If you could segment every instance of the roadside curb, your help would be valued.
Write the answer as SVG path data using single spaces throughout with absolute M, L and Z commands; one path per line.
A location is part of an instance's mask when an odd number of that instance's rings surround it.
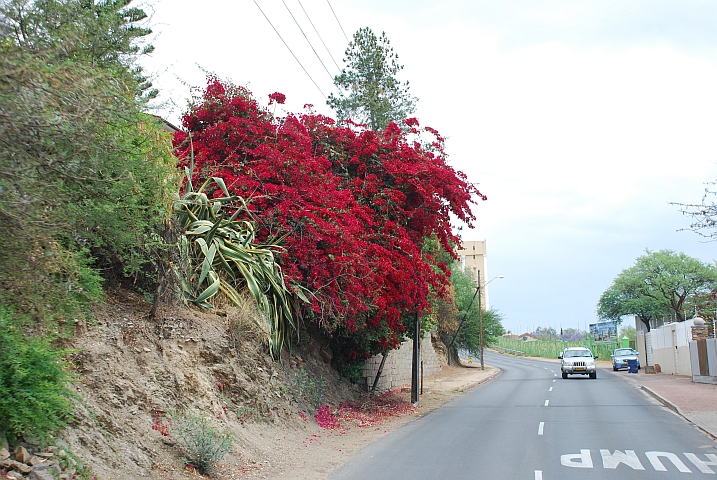
M 661 403 L 666 407 L 670 409 L 677 414 L 689 421 L 677 405 L 674 404 L 654 391 L 648 387 L 640 384 L 639 388 L 657 400 Z
M 628 377 L 617 376 L 626 382 L 638 388 L 652 397 L 677 414 L 689 421 L 679 407 L 667 399 L 648 387 L 640 384 L 635 380 Z
M 503 371 L 500 368 L 496 367 L 498 371 L 481 380 L 478 381 L 467 385 L 462 387 L 460 387 L 460 390 L 466 391 L 474 388 L 495 378 L 501 375 L 502 375 Z
M 648 387 L 643 385 L 639 385 L 636 381 L 623 377 L 622 378 L 629 383 L 635 386 L 658 401 L 664 406 L 669 409 L 712 439 L 717 440 L 715 434 L 688 417 L 678 406 L 656 392 Z

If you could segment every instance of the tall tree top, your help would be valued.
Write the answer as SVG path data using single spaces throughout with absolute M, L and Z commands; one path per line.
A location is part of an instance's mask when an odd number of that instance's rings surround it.
M 53 50 L 62 59 L 84 62 L 120 75 L 129 74 L 136 83 L 135 92 L 137 96 L 146 99 L 154 98 L 158 94 L 136 63 L 138 56 L 151 53 L 155 48 L 145 40 L 153 31 L 144 24 L 148 16 L 143 9 L 129 5 L 135 0 L 0 0 L 0 39 L 37 51 Z
M 338 90 L 338 97 L 331 93 L 326 103 L 335 110 L 339 121 L 350 119 L 357 122 L 366 124 L 373 130 L 384 129 L 392 120 L 398 124 L 404 119 L 415 112 L 417 98 L 410 95 L 408 81 L 401 83 L 395 77 L 404 67 L 398 63 L 398 56 L 393 50 L 384 31 L 378 38 L 369 27 L 358 29 L 345 52 L 344 62 L 348 65 L 334 79 L 334 83 Z

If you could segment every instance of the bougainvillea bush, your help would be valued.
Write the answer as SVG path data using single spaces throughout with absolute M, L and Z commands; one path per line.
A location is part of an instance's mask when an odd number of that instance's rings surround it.
M 195 181 L 213 176 L 221 176 L 230 192 L 249 200 L 249 212 L 257 223 L 259 240 L 286 235 L 282 269 L 287 280 L 314 293 L 310 304 L 304 307 L 303 316 L 321 326 L 339 342 L 337 356 L 356 359 L 397 346 L 406 330 L 403 322 L 414 312 L 429 309 L 428 293 L 446 294 L 448 268 L 421 251 L 424 238 L 435 235 L 446 250 L 452 251 L 451 243 L 457 241 L 451 230 L 451 215 L 469 224 L 474 220 L 469 204 L 484 197 L 465 177 L 447 164 L 441 136 L 431 128 L 421 129 L 416 119 L 406 119 L 406 133 L 393 123 L 378 133 L 355 124 L 337 125 L 333 119 L 313 113 L 308 105 L 306 114 L 277 117 L 270 113 L 271 103 L 283 103 L 285 97 L 278 93 L 270 94 L 270 107 L 262 108 L 247 90 L 210 77 L 202 95 L 194 98 L 182 120 L 185 131 L 174 134 L 178 158 L 187 166 L 193 148 Z M 417 140 L 430 134 L 431 140 Z

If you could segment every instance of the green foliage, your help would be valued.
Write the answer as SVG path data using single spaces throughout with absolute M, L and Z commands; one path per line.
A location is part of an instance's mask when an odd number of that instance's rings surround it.
M 349 362 L 344 362 L 338 367 L 338 371 L 341 377 L 346 378 L 351 383 L 357 385 L 365 383 L 365 378 L 363 375 L 363 371 L 366 363 L 365 359 L 359 359 Z
M 456 337 L 455 346 L 473 353 L 480 351 L 480 324 L 482 319 L 483 331 L 483 339 L 484 347 L 493 344 L 505 333 L 502 323 L 503 315 L 494 309 L 480 311 L 477 301 L 470 305 L 476 291 L 476 283 L 471 275 L 461 271 L 459 263 L 455 263 L 452 272 L 451 281 L 455 291 L 455 302 L 459 324 L 465 318 Z
M 358 29 L 345 52 L 347 66 L 342 73 L 334 78 L 334 84 L 339 90 L 338 97 L 330 93 L 327 104 L 336 111 L 339 120 L 351 119 L 360 123 L 366 123 L 371 129 L 376 131 L 385 128 L 391 120 L 398 124 L 414 112 L 417 99 L 409 94 L 408 82 L 401 84 L 394 76 L 404 68 L 398 62 L 398 56 L 393 51 L 385 32 L 378 38 L 369 27 Z
M 320 376 L 315 379 L 304 369 L 301 369 L 296 376 L 296 385 L 298 396 L 303 399 L 315 410 L 323 404 L 323 402 L 326 390 L 326 381 L 324 377 Z
M 234 305 L 241 305 L 242 299 L 238 289 L 248 289 L 263 315 L 261 327 L 268 337 L 271 355 L 278 357 L 282 349 L 289 341 L 296 328 L 293 316 L 297 309 L 296 301 L 284 282 L 283 274 L 274 257 L 274 253 L 281 250 L 278 241 L 262 245 L 256 243 L 254 226 L 251 222 L 236 220 L 237 216 L 248 209 L 240 197 L 229 195 L 223 180 L 218 177 L 208 180 L 195 192 L 191 184 L 191 175 L 187 171 L 187 190 L 178 205 L 179 224 L 184 233 L 180 238 L 180 245 L 183 271 L 187 274 L 181 281 L 185 297 L 188 301 L 205 308 L 212 308 L 209 300 L 221 290 Z M 210 199 L 206 192 L 212 181 L 224 196 Z M 225 218 L 225 208 L 233 205 L 236 209 L 232 216 Z
M 221 460 L 227 452 L 231 451 L 233 444 L 233 435 L 229 432 L 220 430 L 213 425 L 209 419 L 190 413 L 186 413 L 174 420 L 171 430 L 171 435 L 177 442 L 187 462 L 191 464 L 198 469 L 200 473 L 211 473 L 215 463 Z
M 654 252 L 647 250 L 646 254 L 637 258 L 635 265 L 622 271 L 600 298 L 597 307 L 598 317 L 617 321 L 624 315 L 637 315 L 650 329 L 649 321 L 671 313 L 679 321 L 684 321 L 686 302 L 691 297 L 714 290 L 717 286 L 717 268 L 681 253 L 665 250 Z
M 96 271 L 103 271 L 106 279 L 121 280 L 129 276 L 134 284 L 150 292 L 156 280 L 157 259 L 167 247 L 160 236 L 171 214 L 171 201 L 178 187 L 175 163 L 167 134 L 155 118 L 142 113 L 134 95 L 137 85 L 131 75 L 122 75 L 122 63 L 105 62 L 102 57 L 80 54 L 82 22 L 73 16 L 82 5 L 78 1 L 22 1 L 4 2 L 0 15 L 0 145 L 0 215 L 6 231 L 0 238 L 0 263 L 1 303 L 14 305 L 19 313 L 29 313 L 38 318 L 70 318 L 81 313 L 88 303 L 96 300 L 101 287 Z
M 422 336 L 429 332 L 436 332 L 442 337 L 449 333 L 455 332 L 457 325 L 455 309 L 453 302 L 454 290 L 451 283 L 448 288 L 449 291 L 448 296 L 440 296 L 432 288 L 429 297 L 431 304 L 431 312 L 421 317 L 421 330 Z M 435 234 L 424 239 L 421 249 L 424 256 L 429 256 L 439 265 L 445 266 L 453 264 L 455 260 L 453 259 L 452 254 L 445 249 Z
M 620 330 L 619 339 L 617 340 L 621 340 L 624 336 L 627 336 L 629 340 L 633 345 L 636 341 L 636 331 L 635 327 L 629 326 L 623 326 Z
M 36 51 L 56 51 L 60 60 L 80 63 L 109 72 L 119 81 L 133 83 L 133 93 L 143 101 L 156 97 L 158 92 L 143 74 L 142 69 L 136 62 L 138 56 L 151 53 L 155 48 L 144 40 L 153 32 L 146 25 L 147 15 L 141 8 L 129 6 L 134 0 L 6 0 L 0 7 L 0 16 L 9 41 L 17 45 Z
M 63 358 L 68 352 L 52 348 L 49 338 L 22 335 L 23 326 L 11 310 L 0 308 L 0 400 L 0 432 L 4 432 L 10 441 L 14 442 L 21 434 L 46 440 L 72 418 L 73 405 L 70 400 L 72 393 L 66 385 L 70 378 L 67 369 L 67 365 Z

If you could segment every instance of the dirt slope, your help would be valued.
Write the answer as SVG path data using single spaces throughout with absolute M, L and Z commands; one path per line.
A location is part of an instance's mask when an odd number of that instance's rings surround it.
M 271 361 L 250 318 L 255 312 L 228 311 L 226 316 L 211 315 L 194 310 L 178 309 L 163 311 L 155 321 L 145 318 L 150 307 L 139 295 L 122 291 L 111 294 L 109 301 L 95 310 L 96 326 L 79 326 L 70 346 L 78 352 L 70 357 L 79 378 L 74 387 L 78 393 L 77 420 L 56 443 L 87 463 L 98 480 L 200 478 L 198 474 L 185 467 L 185 461 L 171 433 L 171 419 L 187 409 L 211 419 L 217 427 L 230 430 L 235 437 L 234 448 L 220 461 L 213 478 L 262 478 L 317 479 L 325 477 L 368 443 L 457 396 L 465 389 L 495 375 L 498 369 L 448 367 L 426 380 L 419 408 L 411 407 L 407 390 L 384 398 L 370 397 L 338 376 L 328 363 L 329 358 L 317 343 L 304 334 L 299 345 L 280 362 Z M 331 406 L 327 420 L 336 422 L 332 428 L 320 428 L 313 415 L 318 404 Z M 353 410 L 336 409 L 342 401 L 351 401 Z

